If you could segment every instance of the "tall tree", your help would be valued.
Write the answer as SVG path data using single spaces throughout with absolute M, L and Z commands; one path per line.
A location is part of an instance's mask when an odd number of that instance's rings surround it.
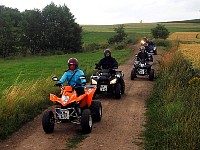
M 5 57 L 7 57 L 11 55 L 15 55 L 17 52 L 17 42 L 18 44 L 20 30 L 19 29 L 19 21 L 21 20 L 20 17 L 20 12 L 16 9 L 12 9 L 4 6 L 0 6 L 0 42 L 0 56 Z
M 46 44 L 47 45 L 49 49 L 57 50 L 61 50 L 65 53 L 72 52 L 76 52 L 80 51 L 82 47 L 80 46 L 82 45 L 81 40 L 81 35 L 82 29 L 75 21 L 74 17 L 67 6 L 61 6 L 57 7 L 54 3 L 50 3 L 52 4 L 46 6 L 42 11 L 44 19 L 44 26 L 45 24 L 44 32 Z
M 42 14 L 39 10 L 36 9 L 32 10 L 27 10 L 22 13 L 22 16 L 23 20 L 21 23 L 22 28 L 23 32 L 23 34 L 21 37 L 21 43 L 24 48 L 25 46 L 26 52 L 27 54 L 30 50 L 30 52 L 32 55 L 39 54 L 42 50 L 44 46 L 43 47 L 42 39 L 43 33 L 42 31 L 44 27 Z

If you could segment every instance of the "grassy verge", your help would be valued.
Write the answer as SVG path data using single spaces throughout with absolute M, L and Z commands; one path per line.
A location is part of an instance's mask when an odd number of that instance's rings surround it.
M 69 150 L 73 148 L 77 148 L 77 145 L 81 142 L 86 138 L 89 136 L 85 134 L 84 134 L 80 131 L 78 130 L 76 134 L 76 135 L 71 138 L 66 139 L 67 145 L 66 144 L 66 149 Z
M 160 74 L 157 80 L 155 81 L 153 93 L 151 97 L 147 102 L 147 111 L 146 113 L 147 119 L 145 135 L 145 149 L 150 150 L 156 150 L 154 149 L 163 150 L 197 150 L 200 146 L 200 117 L 199 119 L 200 111 L 199 112 L 200 104 L 200 100 L 199 102 L 200 94 L 200 79 L 199 75 L 195 73 L 190 62 L 184 58 L 180 52 L 175 52 L 166 54 L 160 67 L 161 69 Z

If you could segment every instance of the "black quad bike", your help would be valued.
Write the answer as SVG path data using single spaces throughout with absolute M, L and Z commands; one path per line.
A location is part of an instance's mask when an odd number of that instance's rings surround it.
M 157 55 L 157 48 L 153 42 L 150 42 L 150 44 L 149 42 L 147 46 L 145 46 L 146 51 L 150 54 L 153 55 Z
M 153 62 L 148 60 L 141 60 L 141 59 L 137 57 L 137 54 L 136 56 L 136 60 L 134 64 L 134 67 L 131 72 L 131 80 L 135 80 L 133 79 L 136 78 L 138 76 L 148 76 L 149 80 L 152 81 L 153 81 L 154 77 L 154 69 L 151 69 L 151 67 L 153 64 Z
M 96 68 L 97 70 L 96 74 L 93 74 L 90 78 L 90 84 L 92 85 L 96 85 L 97 87 L 96 92 L 95 90 L 95 95 L 97 94 L 101 94 L 105 93 L 107 94 L 109 93 L 114 94 L 114 95 L 116 99 L 120 99 L 122 94 L 124 94 L 125 90 L 125 86 L 124 77 L 123 71 L 118 70 L 114 68 L 103 69 L 96 64 L 95 70 Z

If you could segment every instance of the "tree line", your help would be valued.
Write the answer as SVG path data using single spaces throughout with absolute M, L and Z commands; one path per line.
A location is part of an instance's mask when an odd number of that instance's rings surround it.
M 82 27 L 78 25 L 75 21 L 74 15 L 70 11 L 70 10 L 66 5 L 62 6 L 56 6 L 53 2 L 41 10 L 36 9 L 32 10 L 26 10 L 23 12 L 18 11 L 18 9 L 9 8 L 4 6 L 5 5 L 0 5 L 0 57 L 5 58 L 11 56 L 21 55 L 22 56 L 32 55 L 55 54 L 64 54 L 72 52 L 78 52 L 82 51 L 82 45 L 81 38 Z

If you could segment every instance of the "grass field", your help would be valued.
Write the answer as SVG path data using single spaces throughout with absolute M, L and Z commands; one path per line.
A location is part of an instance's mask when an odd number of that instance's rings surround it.
M 200 52 L 199 54 L 200 46 L 200 32 L 175 32 L 169 36 L 168 40 L 179 41 L 178 49 L 181 53 L 182 52 L 186 59 L 187 59 L 192 62 L 194 68 L 196 69 L 200 69 Z
M 172 33 L 168 39 L 170 40 L 174 40 L 183 41 L 181 42 L 185 41 L 184 42 L 187 41 L 191 43 L 191 42 L 195 43 L 194 42 L 200 43 L 200 32 L 174 32 L 173 35 Z
M 200 71 L 200 44 L 180 44 L 178 48 L 178 49 L 182 54 L 183 52 L 184 57 L 192 62 L 193 66 L 195 69 L 199 69 Z
M 87 82 L 89 82 L 89 76 L 96 71 L 94 69 L 96 64 L 103 56 L 103 49 L 98 51 L 94 51 L 92 52 L 71 54 L 52 56 L 41 56 L 28 58 L 24 58 L 11 60 L 0 60 L 0 78 L 1 76 L 0 85 L 0 126 L 1 124 L 0 133 L 0 139 L 3 139 L 10 134 L 16 130 L 24 123 L 31 120 L 36 115 L 45 109 L 49 104 L 49 92 L 56 92 L 58 89 L 52 86 L 55 84 L 51 79 L 52 75 L 56 75 L 59 79 L 67 68 L 67 60 L 71 57 L 76 57 L 79 61 L 79 67 L 84 71 L 87 78 Z M 119 64 L 123 63 L 125 61 L 130 57 L 132 53 L 132 49 L 126 49 L 122 50 L 112 50 L 112 56 L 116 58 Z
M 83 42 L 86 44 L 93 43 L 106 43 L 108 39 L 114 35 L 115 33 L 114 28 L 116 28 L 120 25 L 116 24 L 118 25 L 84 25 L 82 26 L 83 30 L 83 35 L 82 33 L 83 38 Z M 127 33 L 130 38 L 134 38 L 135 36 L 140 39 L 141 38 L 145 36 L 148 37 L 152 38 L 151 35 L 151 29 L 156 27 L 158 23 L 130 23 L 128 24 L 124 24 L 124 28 L 126 33 Z M 200 30 L 200 28 L 199 23 L 159 23 L 164 25 L 169 31 L 170 33 L 177 32 L 181 32 L 185 34 L 189 32 L 193 32 L 198 33 Z
M 144 33 L 142 34 L 150 33 L 152 28 L 155 28 L 157 24 L 160 24 L 165 25 L 166 28 L 171 32 L 199 32 L 200 30 L 200 28 L 199 23 L 131 23 L 127 24 L 124 24 L 125 31 L 128 33 Z M 114 28 L 118 27 L 118 25 L 82 25 L 83 31 L 94 32 L 114 32 Z
M 67 67 L 66 61 L 71 57 L 76 57 L 79 61 L 81 70 L 82 68 L 88 77 L 94 72 L 95 63 L 97 63 L 99 59 L 103 57 L 103 48 L 102 50 L 89 52 L 52 56 L 39 56 L 35 57 L 5 60 L 0 60 L 0 139 L 4 139 L 10 134 L 17 130 L 21 125 L 32 119 L 49 105 L 48 97 L 50 92 L 55 91 L 54 84 L 51 80 L 51 75 L 57 75 L 59 78 Z M 150 149 L 156 149 L 158 145 L 164 149 L 168 149 L 171 143 L 174 150 L 177 149 L 176 144 L 183 144 L 183 148 L 188 143 L 189 146 L 199 146 L 200 141 L 198 136 L 200 135 L 199 130 L 199 119 L 197 115 L 199 110 L 199 91 L 191 84 L 191 88 L 184 88 L 187 86 L 182 84 L 182 81 L 187 81 L 186 83 L 193 83 L 191 81 L 196 81 L 200 78 L 190 78 L 192 76 L 185 66 L 185 61 L 181 57 L 177 62 L 167 58 L 165 61 L 173 62 L 171 68 L 164 68 L 163 71 L 170 71 L 162 73 L 163 77 L 155 84 L 154 93 L 151 101 L 148 102 L 152 103 L 148 107 L 153 115 L 148 117 L 150 118 L 149 127 L 150 125 L 149 132 L 150 138 L 146 139 Z M 89 26 L 83 26 L 83 42 L 87 44 L 92 43 L 106 43 L 108 38 L 114 34 L 114 29 L 118 25 L 108 26 Z M 143 23 L 139 24 L 125 24 L 125 32 L 127 32 L 131 38 L 139 39 L 145 36 L 150 37 L 151 28 L 156 27 L 156 23 Z M 183 35 L 189 35 L 189 32 L 199 32 L 200 28 L 199 23 L 164 23 L 165 27 L 168 28 L 171 33 L 176 32 L 188 32 Z M 132 54 L 130 49 L 125 49 L 121 50 L 113 50 L 112 55 L 117 59 L 120 64 L 126 61 Z

